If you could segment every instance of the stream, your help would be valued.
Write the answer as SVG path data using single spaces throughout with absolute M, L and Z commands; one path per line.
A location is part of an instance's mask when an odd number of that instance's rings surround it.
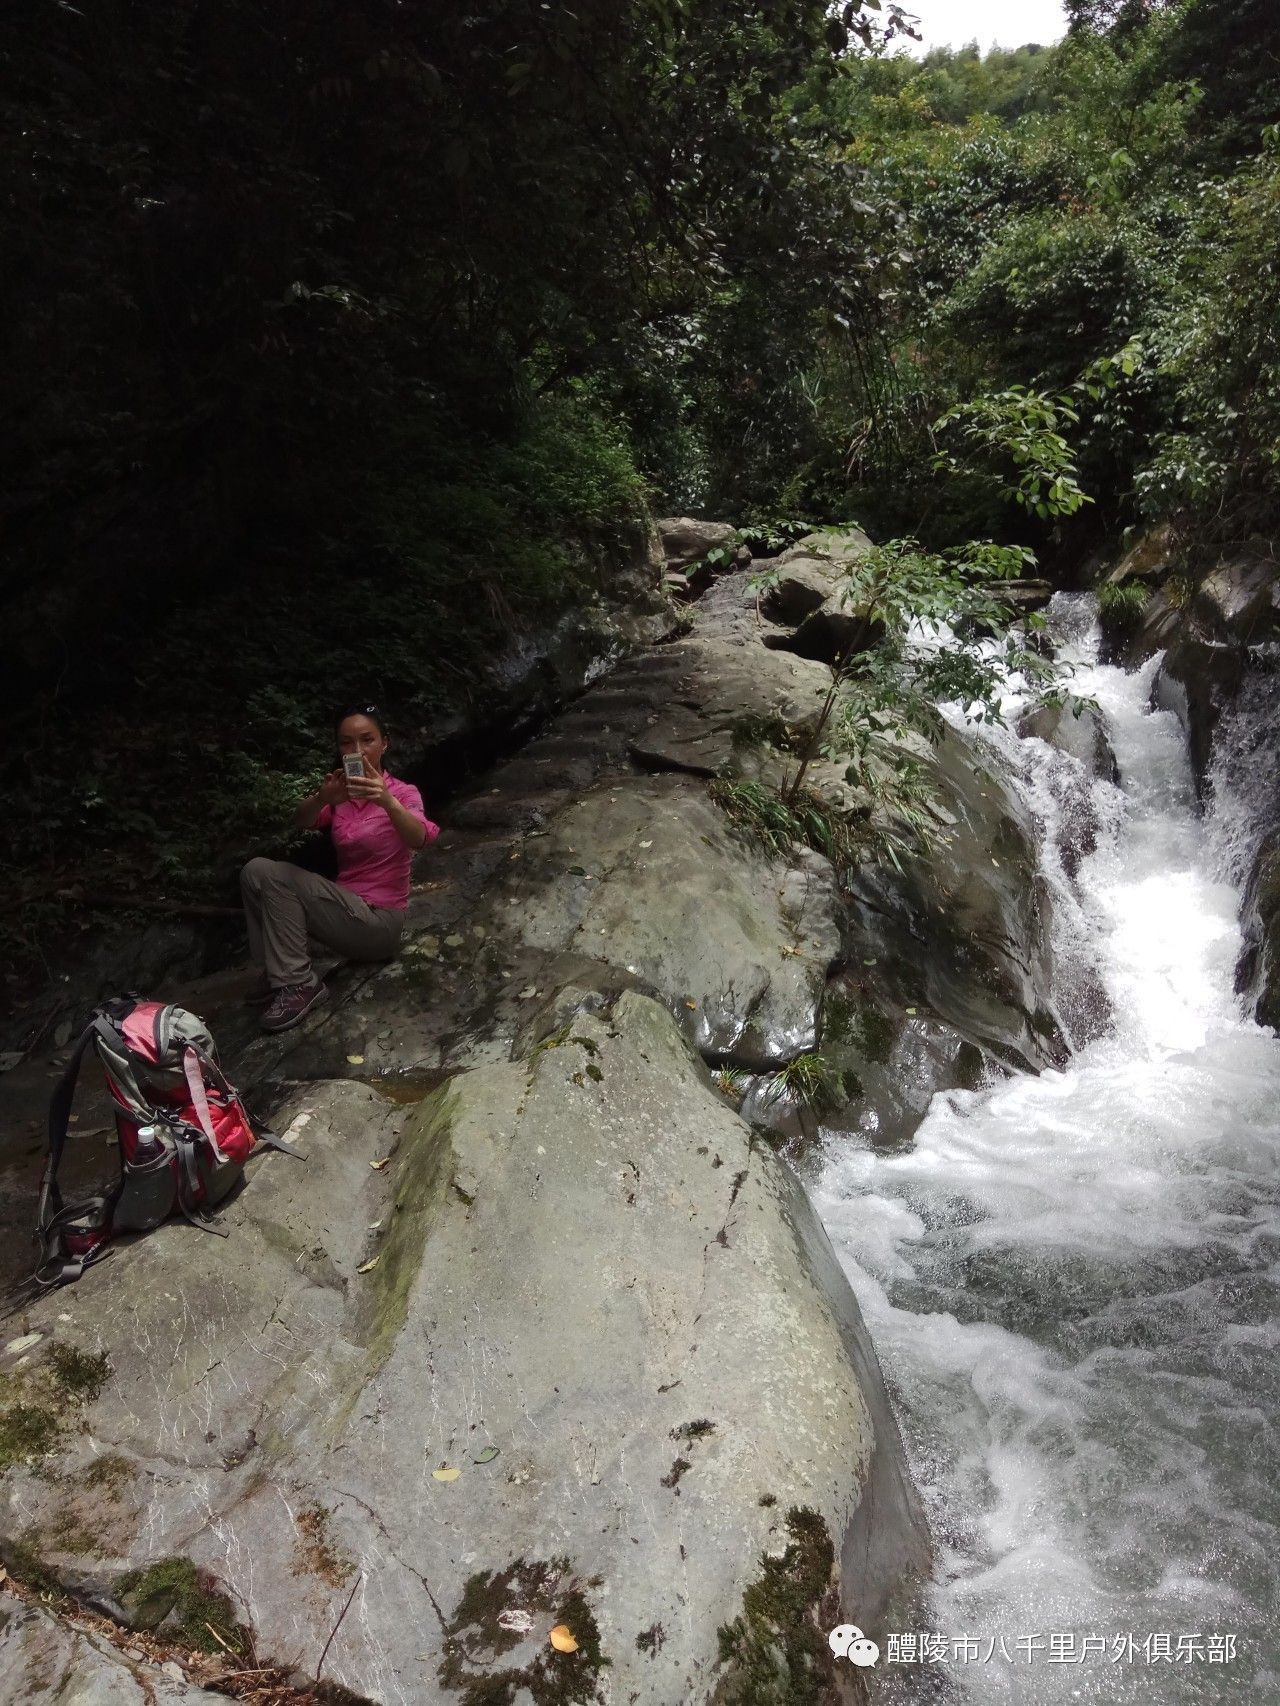
M 1001 729 L 989 734 L 1044 829 L 1040 866 L 1053 896 L 1056 964 L 1091 966 L 1114 1007 L 1107 1033 L 1079 1048 L 1066 1068 L 937 1095 L 909 1150 L 888 1151 L 829 1136 L 815 1203 L 855 1289 L 890 1385 L 935 1542 L 935 1572 L 910 1626 L 885 1636 L 877 1675 L 889 1701 L 1039 1702 L 1280 1700 L 1280 1482 L 1277 1478 L 1280 1038 L 1244 1018 L 1232 982 L 1239 947 L 1238 882 L 1251 786 L 1250 728 L 1226 735 L 1210 813 L 1199 813 L 1183 732 L 1173 715 L 1148 708 L 1156 660 L 1133 674 L 1099 664 L 1091 601 L 1059 594 L 1048 614 L 1062 654 L 1076 665 L 1074 688 L 1101 706 L 1120 767 L 1120 784 L 1092 783 L 1098 842 L 1070 881 L 1060 858 L 1062 784 L 1075 760 Z M 1058 990 L 1059 1014 L 1072 1035 L 1073 996 Z

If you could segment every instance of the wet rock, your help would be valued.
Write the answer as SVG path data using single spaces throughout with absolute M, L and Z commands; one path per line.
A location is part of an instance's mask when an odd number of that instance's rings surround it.
M 39 1701 L 45 1706 L 178 1706 L 182 1703 L 223 1702 L 227 1696 L 187 1683 L 178 1667 L 150 1665 L 121 1650 L 96 1631 L 78 1628 L 44 1607 L 28 1604 L 0 1591 L 0 1700 L 14 1704 Z
M 1186 733 L 1198 790 L 1203 790 L 1212 751 L 1213 732 L 1223 712 L 1235 697 L 1241 685 L 1245 660 L 1240 647 L 1216 641 L 1188 624 L 1181 627 L 1166 651 L 1152 686 L 1152 705 L 1176 714 Z
M 1018 722 L 1017 731 L 1022 738 L 1037 738 L 1078 760 L 1084 767 L 1087 775 L 1118 783 L 1118 768 L 1104 719 L 1089 706 L 1079 708 L 1078 713 L 1067 705 L 1037 707 Z
M 75 1297 L 77 1334 L 111 1348 L 112 1376 L 44 1470 L 10 1469 L 0 1539 L 29 1528 L 50 1537 L 43 1567 L 114 1586 L 123 1572 L 182 1558 L 216 1586 L 230 1586 L 261 1661 L 280 1656 L 311 1674 L 354 1586 L 354 1604 L 329 1646 L 324 1677 L 373 1701 L 453 1702 L 471 1682 L 535 1682 L 548 1699 L 561 1674 L 546 1633 L 563 1621 L 579 1641 L 574 1674 L 608 1663 L 609 1691 L 652 1703 L 720 1698 L 750 1657 L 716 1631 L 749 1613 L 762 1553 L 795 1558 L 797 1512 L 825 1565 L 812 1591 L 823 1616 L 873 1626 L 927 1565 L 927 1543 L 890 1409 L 852 1292 L 798 1182 L 715 1094 L 667 1011 L 630 990 L 608 1009 L 565 995 L 565 1024 L 522 1059 L 460 1075 L 413 1110 L 383 1109 L 355 1084 L 311 1084 L 285 1111 L 309 1114 L 307 1167 L 270 1155 L 222 1216 L 231 1244 L 171 1223 L 103 1265 Z M 107 1551 L 57 1552 L 57 1508 L 93 1461 L 92 1439 L 126 1466 L 114 1488 L 122 1522 Z M 63 1306 L 62 1296 L 32 1303 L 33 1330 Z
M 908 858 L 899 872 L 888 861 L 869 859 L 850 874 L 846 885 L 859 955 L 898 967 L 900 992 L 907 1005 L 929 1010 L 967 1042 L 1007 1063 L 1033 1071 L 1065 1060 L 1066 1044 L 1048 1006 L 1051 983 L 1048 897 L 1038 877 L 1035 831 L 1027 809 L 1012 784 L 975 739 L 947 725 L 937 746 L 920 751 L 947 834 L 933 856 Z
M 1157 587 L 1148 596 L 1135 620 L 1117 629 L 1103 619 L 1103 661 L 1119 663 L 1131 669 L 1170 646 L 1182 631 L 1184 620 L 1183 611 L 1174 605 L 1163 588 Z
M 1236 990 L 1245 996 L 1258 1023 L 1280 1030 L 1280 831 L 1263 842 L 1254 858 L 1243 897 L 1241 917 L 1243 937 L 1243 951 L 1237 968 Z
M 767 724 L 793 729 L 798 740 L 815 725 L 830 683 L 830 672 L 814 662 L 762 647 L 752 617 L 736 605 L 725 611 L 725 621 L 712 631 L 683 641 L 680 650 L 686 666 L 677 697 L 658 710 L 643 734 L 631 742 L 631 758 L 645 769 L 685 769 L 701 775 L 722 775 L 744 730 Z M 744 635 L 737 630 L 739 620 L 748 625 Z M 729 587 L 737 577 L 731 577 L 721 585 Z

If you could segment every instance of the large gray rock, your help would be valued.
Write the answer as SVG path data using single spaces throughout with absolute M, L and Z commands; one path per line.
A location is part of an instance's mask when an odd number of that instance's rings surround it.
M 468 1686 L 533 1683 L 550 1696 L 642 1706 L 763 1697 L 765 1688 L 837 1688 L 823 1631 L 843 1618 L 880 1628 L 927 1564 L 927 1541 L 895 1426 L 854 1297 L 798 1183 L 715 1094 L 666 1011 L 633 991 L 594 1013 L 562 991 L 568 1020 L 525 1059 L 464 1074 L 408 1110 L 353 1084 L 312 1084 L 294 1098 L 289 1133 L 309 1150 L 308 1164 L 270 1155 L 222 1217 L 230 1243 L 171 1223 L 93 1271 L 75 1292 L 34 1302 L 29 1324 L 50 1342 L 108 1353 L 111 1377 L 58 1427 L 48 1459 L 7 1473 L 0 1540 L 39 1536 L 41 1567 L 142 1614 L 149 1589 L 120 1578 L 178 1558 L 218 1580 L 259 1653 L 314 1671 L 332 1634 L 323 1676 L 374 1702 L 453 1703 Z M 788 1628 L 771 1628 L 759 1602 L 779 1586 L 789 1593 Z M 85 1533 L 74 1510 L 92 1488 L 105 1519 Z M 560 1656 L 547 1643 L 552 1625 L 568 1624 L 578 1651 Z M 34 1398 L 44 1365 L 38 1360 L 6 1392 Z
M 137 1706 L 182 1706 L 225 1701 L 227 1697 L 172 1677 L 155 1665 L 130 1657 L 98 1631 L 66 1622 L 49 1610 L 0 1591 L 0 1706 Z
M 1192 607 L 1194 615 L 1214 640 L 1243 646 L 1265 638 L 1280 625 L 1280 576 L 1273 561 L 1253 556 L 1219 563 L 1199 584 Z
M 781 555 L 774 566 L 776 579 L 761 601 L 762 611 L 774 622 L 789 627 L 789 634 L 768 633 L 762 636 L 765 647 L 789 651 L 801 657 L 830 664 L 852 651 L 865 649 L 881 638 L 881 626 L 867 623 L 864 610 L 847 600 L 845 592 L 849 571 L 874 548 L 862 530 L 852 527 L 810 534 Z
M 738 538 L 737 531 L 731 524 L 686 517 L 672 517 L 657 519 L 656 527 L 667 568 L 683 570 L 713 550 L 736 550 Z
M 840 953 L 833 872 L 827 860 L 808 849 L 799 849 L 790 861 L 772 860 L 744 841 L 701 783 L 677 775 L 657 776 L 585 796 L 556 820 L 546 837 L 499 883 L 494 912 L 524 946 L 546 953 L 576 951 L 638 976 L 659 993 L 693 1045 L 709 1057 L 756 1071 L 777 1066 L 815 1046 L 818 1012 L 828 970 Z
M 1173 526 L 1168 523 L 1160 523 L 1146 530 L 1137 537 L 1105 577 L 1111 584 L 1120 584 L 1133 579 L 1151 579 L 1164 574 L 1177 559 L 1177 545 Z

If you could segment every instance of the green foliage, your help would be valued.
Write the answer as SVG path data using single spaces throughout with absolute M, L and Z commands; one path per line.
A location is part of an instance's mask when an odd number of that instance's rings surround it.
M 935 457 L 935 467 L 954 475 L 989 470 L 991 478 L 999 482 L 1002 496 L 1043 519 L 1074 514 L 1082 505 L 1093 501 L 1079 488 L 1076 466 L 1060 426 L 1078 424 L 1079 416 L 1068 396 L 1050 397 L 1015 384 L 999 394 L 982 396 L 969 403 L 956 405 L 934 424 L 941 437 L 954 436 L 964 447 L 962 455 L 943 449 Z

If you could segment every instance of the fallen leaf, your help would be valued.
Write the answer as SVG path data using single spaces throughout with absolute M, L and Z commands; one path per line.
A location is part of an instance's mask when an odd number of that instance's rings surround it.
M 691 1010 L 696 1010 L 698 1005 L 695 1001 L 686 999 L 684 1005 Z
M 874 958 L 867 958 L 862 961 L 864 966 L 875 966 L 878 961 Z
M 651 848 L 653 844 L 652 840 L 644 840 L 639 843 L 639 846 L 644 849 Z
M 493 1461 L 499 1454 L 499 1448 L 493 1446 L 489 1446 L 472 1460 L 478 1464 L 484 1464 Z
M 375 1170 L 382 1170 L 387 1166 L 391 1158 L 389 1155 L 377 1160 L 369 1163 L 370 1167 Z
M 913 1007 L 908 1007 L 904 1009 L 904 1013 L 909 1016 L 915 1016 L 917 1013 L 917 1008 Z
M 578 1643 L 569 1629 L 566 1625 L 561 1624 L 556 1626 L 550 1631 L 549 1640 L 555 1650 L 566 1653 L 578 1651 Z
M 374 1256 L 367 1262 L 359 1266 L 356 1270 L 358 1274 L 364 1274 L 376 1267 L 380 1258 L 380 1254 Z
M 585 869 L 578 865 L 568 867 L 568 874 L 583 876 L 587 875 Z
M 432 1471 L 433 1478 L 441 1482 L 451 1482 L 457 1479 L 461 1473 L 461 1469 L 457 1467 L 442 1466 Z
M 365 1057 L 361 1054 L 348 1054 L 346 1057 L 347 1062 L 353 1065 L 357 1065 L 364 1064 Z

